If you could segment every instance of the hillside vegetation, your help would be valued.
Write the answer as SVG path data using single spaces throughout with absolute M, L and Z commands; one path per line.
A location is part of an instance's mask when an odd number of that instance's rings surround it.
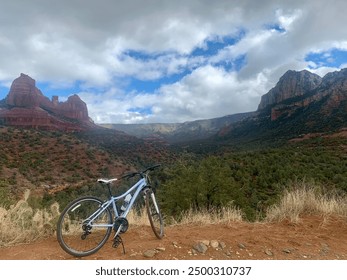
M 30 189 L 33 195 L 50 197 L 54 194 L 62 195 L 68 199 L 68 193 L 74 192 L 77 188 L 94 186 L 97 178 L 116 176 L 132 169 L 145 166 L 164 160 L 169 160 L 168 152 L 160 145 L 132 137 L 119 132 L 104 129 L 81 133 L 65 133 L 54 131 L 47 131 L 28 129 L 20 129 L 0 126 L 0 205 L 9 206 L 9 204 L 21 198 L 25 190 Z
M 269 222 L 287 220 L 296 223 L 300 222 L 301 218 L 310 215 L 319 215 L 326 219 L 330 217 L 336 217 L 347 218 L 347 196 L 336 196 L 336 194 L 331 192 L 322 193 L 320 189 L 313 185 L 300 182 L 302 183 L 290 185 L 290 190 L 281 195 L 277 203 L 275 204 L 266 211 L 263 222 Z M 35 240 L 40 239 L 54 235 L 57 220 L 61 210 L 62 210 L 58 203 L 54 203 L 50 207 L 43 209 L 36 209 L 32 207 L 28 201 L 30 198 L 30 192 L 26 192 L 24 198 L 8 209 L 0 208 L 0 247 L 21 243 L 29 243 Z M 171 221 L 171 226 L 198 225 L 220 224 L 227 225 L 231 225 L 237 222 L 244 222 L 244 216 L 242 212 L 234 207 L 225 207 L 218 210 L 212 210 L 196 211 L 192 209 L 184 212 L 180 221 Z M 141 211 L 128 213 L 129 222 L 132 227 L 140 227 L 144 225 L 148 226 L 148 220 L 146 212 L 142 209 Z M 170 226 L 166 218 L 166 226 Z
M 1 236 L 5 243 L 25 242 L 29 239 L 53 234 L 57 215 L 67 203 L 77 196 L 91 194 L 106 198 L 106 190 L 96 186 L 96 179 L 105 176 L 116 176 L 132 169 L 140 169 L 148 164 L 162 163 L 162 168 L 154 174 L 154 184 L 158 183 L 157 194 L 167 225 L 180 223 L 209 222 L 213 223 L 233 221 L 276 221 L 284 219 L 297 220 L 304 213 L 346 216 L 347 168 L 347 137 L 316 137 L 308 140 L 292 141 L 282 146 L 244 150 L 225 149 L 210 154 L 205 150 L 197 154 L 187 153 L 175 154 L 165 146 L 140 140 L 116 143 L 113 137 L 127 137 L 117 134 L 109 134 L 102 132 L 91 134 L 68 134 L 6 128 L 1 128 L 0 139 L 2 149 L 0 151 L 0 198 Z M 31 189 L 31 196 L 23 196 L 26 189 Z M 16 236 L 26 231 L 23 238 Z M 133 152 L 129 152 L 128 144 L 133 148 Z M 125 181 L 124 185 L 132 183 Z
M 0 144 L 1 148 L 0 153 L 0 194 L 6 192 L 10 193 L 13 199 L 19 198 L 23 193 L 25 189 L 30 189 L 35 193 L 43 193 L 47 191 L 53 192 L 61 190 L 68 186 L 75 186 L 95 181 L 95 177 L 120 173 L 129 168 L 129 164 L 125 160 L 115 157 L 111 154 L 100 148 L 83 141 L 72 134 L 66 134 L 58 132 L 50 132 L 31 130 L 27 130 L 8 128 L 0 128 Z
M 162 180 L 162 186 L 159 192 L 162 206 L 167 215 L 177 217 L 183 212 L 191 208 L 198 211 L 202 209 L 217 209 L 230 205 L 240 208 L 247 219 L 253 220 L 262 216 L 270 206 L 277 202 L 280 195 L 294 183 L 300 181 L 311 183 L 319 187 L 322 193 L 333 190 L 338 194 L 344 195 L 347 191 L 347 138 L 317 138 L 304 141 L 291 143 L 281 147 L 255 150 L 251 151 L 231 152 L 220 155 L 197 156 L 189 153 L 179 161 L 165 170 Z
M 265 210 L 275 203 L 290 183 L 298 181 L 312 182 L 321 188 L 322 192 L 334 190 L 342 194 L 347 193 L 347 139 L 343 137 L 318 137 L 304 141 L 292 142 L 279 147 L 240 151 L 227 149 L 221 154 L 203 151 L 199 154 L 185 153 L 178 154 L 172 152 L 165 146 L 141 141 L 125 142 L 121 135 L 102 132 L 87 134 L 65 134 L 57 132 L 48 132 L 2 128 L 0 135 L 1 148 L 0 153 L 0 204 L 4 207 L 8 207 L 21 197 L 25 189 L 31 189 L 33 197 L 30 201 L 38 207 L 48 206 L 56 201 L 63 206 L 74 197 L 85 193 L 106 196 L 106 191 L 101 188 L 95 188 L 97 178 L 104 177 L 117 176 L 131 169 L 140 169 L 149 164 L 161 163 L 163 167 L 155 176 L 159 183 L 158 194 L 163 210 L 167 216 L 179 219 L 181 213 L 190 209 L 197 211 L 218 209 L 231 206 L 241 209 L 247 219 L 253 220 L 264 215 Z M 118 142 L 114 140 L 117 135 L 121 138 Z

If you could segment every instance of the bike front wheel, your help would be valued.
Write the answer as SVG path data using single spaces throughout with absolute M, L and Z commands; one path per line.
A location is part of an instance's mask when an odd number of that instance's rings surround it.
M 111 211 L 107 208 L 101 211 L 101 207 L 103 201 L 95 197 L 89 196 L 76 199 L 66 206 L 59 218 L 57 225 L 57 238 L 59 243 L 63 250 L 72 255 L 78 257 L 82 257 L 90 255 L 98 251 L 105 243 L 108 239 L 112 231 L 112 216 Z
M 162 216 L 158 205 L 155 196 L 154 192 L 150 189 L 146 191 L 146 197 L 145 195 L 146 201 L 146 208 L 151 227 L 154 233 L 158 239 L 162 238 L 164 234 L 164 225 Z

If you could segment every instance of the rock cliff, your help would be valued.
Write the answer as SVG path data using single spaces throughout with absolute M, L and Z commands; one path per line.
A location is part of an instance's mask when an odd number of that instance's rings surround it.
M 321 113 L 325 115 L 330 114 L 332 111 L 340 106 L 341 102 L 347 99 L 347 69 L 343 69 L 339 71 L 329 73 L 322 78 L 317 75 L 305 70 L 300 72 L 292 71 L 287 71 L 280 79 L 276 86 L 266 94 L 262 96 L 261 101 L 258 107 L 258 111 L 261 111 L 267 108 L 271 110 L 271 121 L 277 120 L 280 117 L 289 117 L 299 109 L 319 101 L 325 98 L 327 99 L 324 105 L 321 109 Z
M 264 96 L 258 110 L 252 116 L 241 121 L 230 125 L 222 129 L 214 140 L 217 146 L 222 146 L 224 143 L 230 147 L 249 147 L 253 148 L 281 145 L 291 139 L 301 139 L 305 135 L 317 135 L 337 133 L 345 131 L 347 122 L 347 68 L 342 70 L 329 73 L 322 78 L 312 75 L 307 71 L 296 72 L 292 71 L 287 72 L 279 81 L 275 87 Z
M 298 96 L 302 96 L 315 89 L 320 85 L 322 81 L 321 77 L 306 70 L 298 72 L 297 71 L 289 70 L 282 76 L 274 88 L 272 89 L 266 94 L 261 97 L 261 101 L 258 107 L 258 110 L 261 110 L 271 105 L 278 104 L 285 100 Z
M 36 128 L 54 130 L 76 131 L 84 130 L 94 125 L 88 115 L 87 105 L 76 95 L 70 96 L 66 102 L 59 102 L 58 97 L 54 96 L 51 100 L 45 96 L 43 94 L 36 86 L 35 80 L 28 76 L 22 73 L 19 77 L 14 80 L 6 99 L 1 102 L 0 109 L 0 124 L 30 128 Z

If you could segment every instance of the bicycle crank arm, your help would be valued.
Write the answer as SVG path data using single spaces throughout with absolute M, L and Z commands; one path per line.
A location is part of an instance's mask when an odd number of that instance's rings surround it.
M 114 240 L 117 236 L 119 236 L 121 231 L 123 227 L 123 225 L 120 225 L 118 228 L 118 229 L 115 234 L 114 236 Z
M 123 252 L 124 256 L 126 252 L 125 253 L 125 248 L 124 243 L 120 235 L 118 235 L 114 238 L 112 247 L 115 248 L 116 248 L 121 244 L 122 244 Z

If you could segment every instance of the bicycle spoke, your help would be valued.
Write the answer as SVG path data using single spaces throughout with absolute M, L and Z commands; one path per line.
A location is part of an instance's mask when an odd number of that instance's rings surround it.
M 97 226 L 100 225 L 112 224 L 112 217 L 110 211 L 107 209 L 91 220 L 89 220 L 99 209 L 102 203 L 102 201 L 96 198 L 90 197 L 86 197 L 75 201 L 68 205 L 62 213 L 58 222 L 57 237 L 60 244 L 63 249 L 70 254 L 81 257 L 89 255 L 100 249 L 107 240 L 113 228 L 104 226 Z

